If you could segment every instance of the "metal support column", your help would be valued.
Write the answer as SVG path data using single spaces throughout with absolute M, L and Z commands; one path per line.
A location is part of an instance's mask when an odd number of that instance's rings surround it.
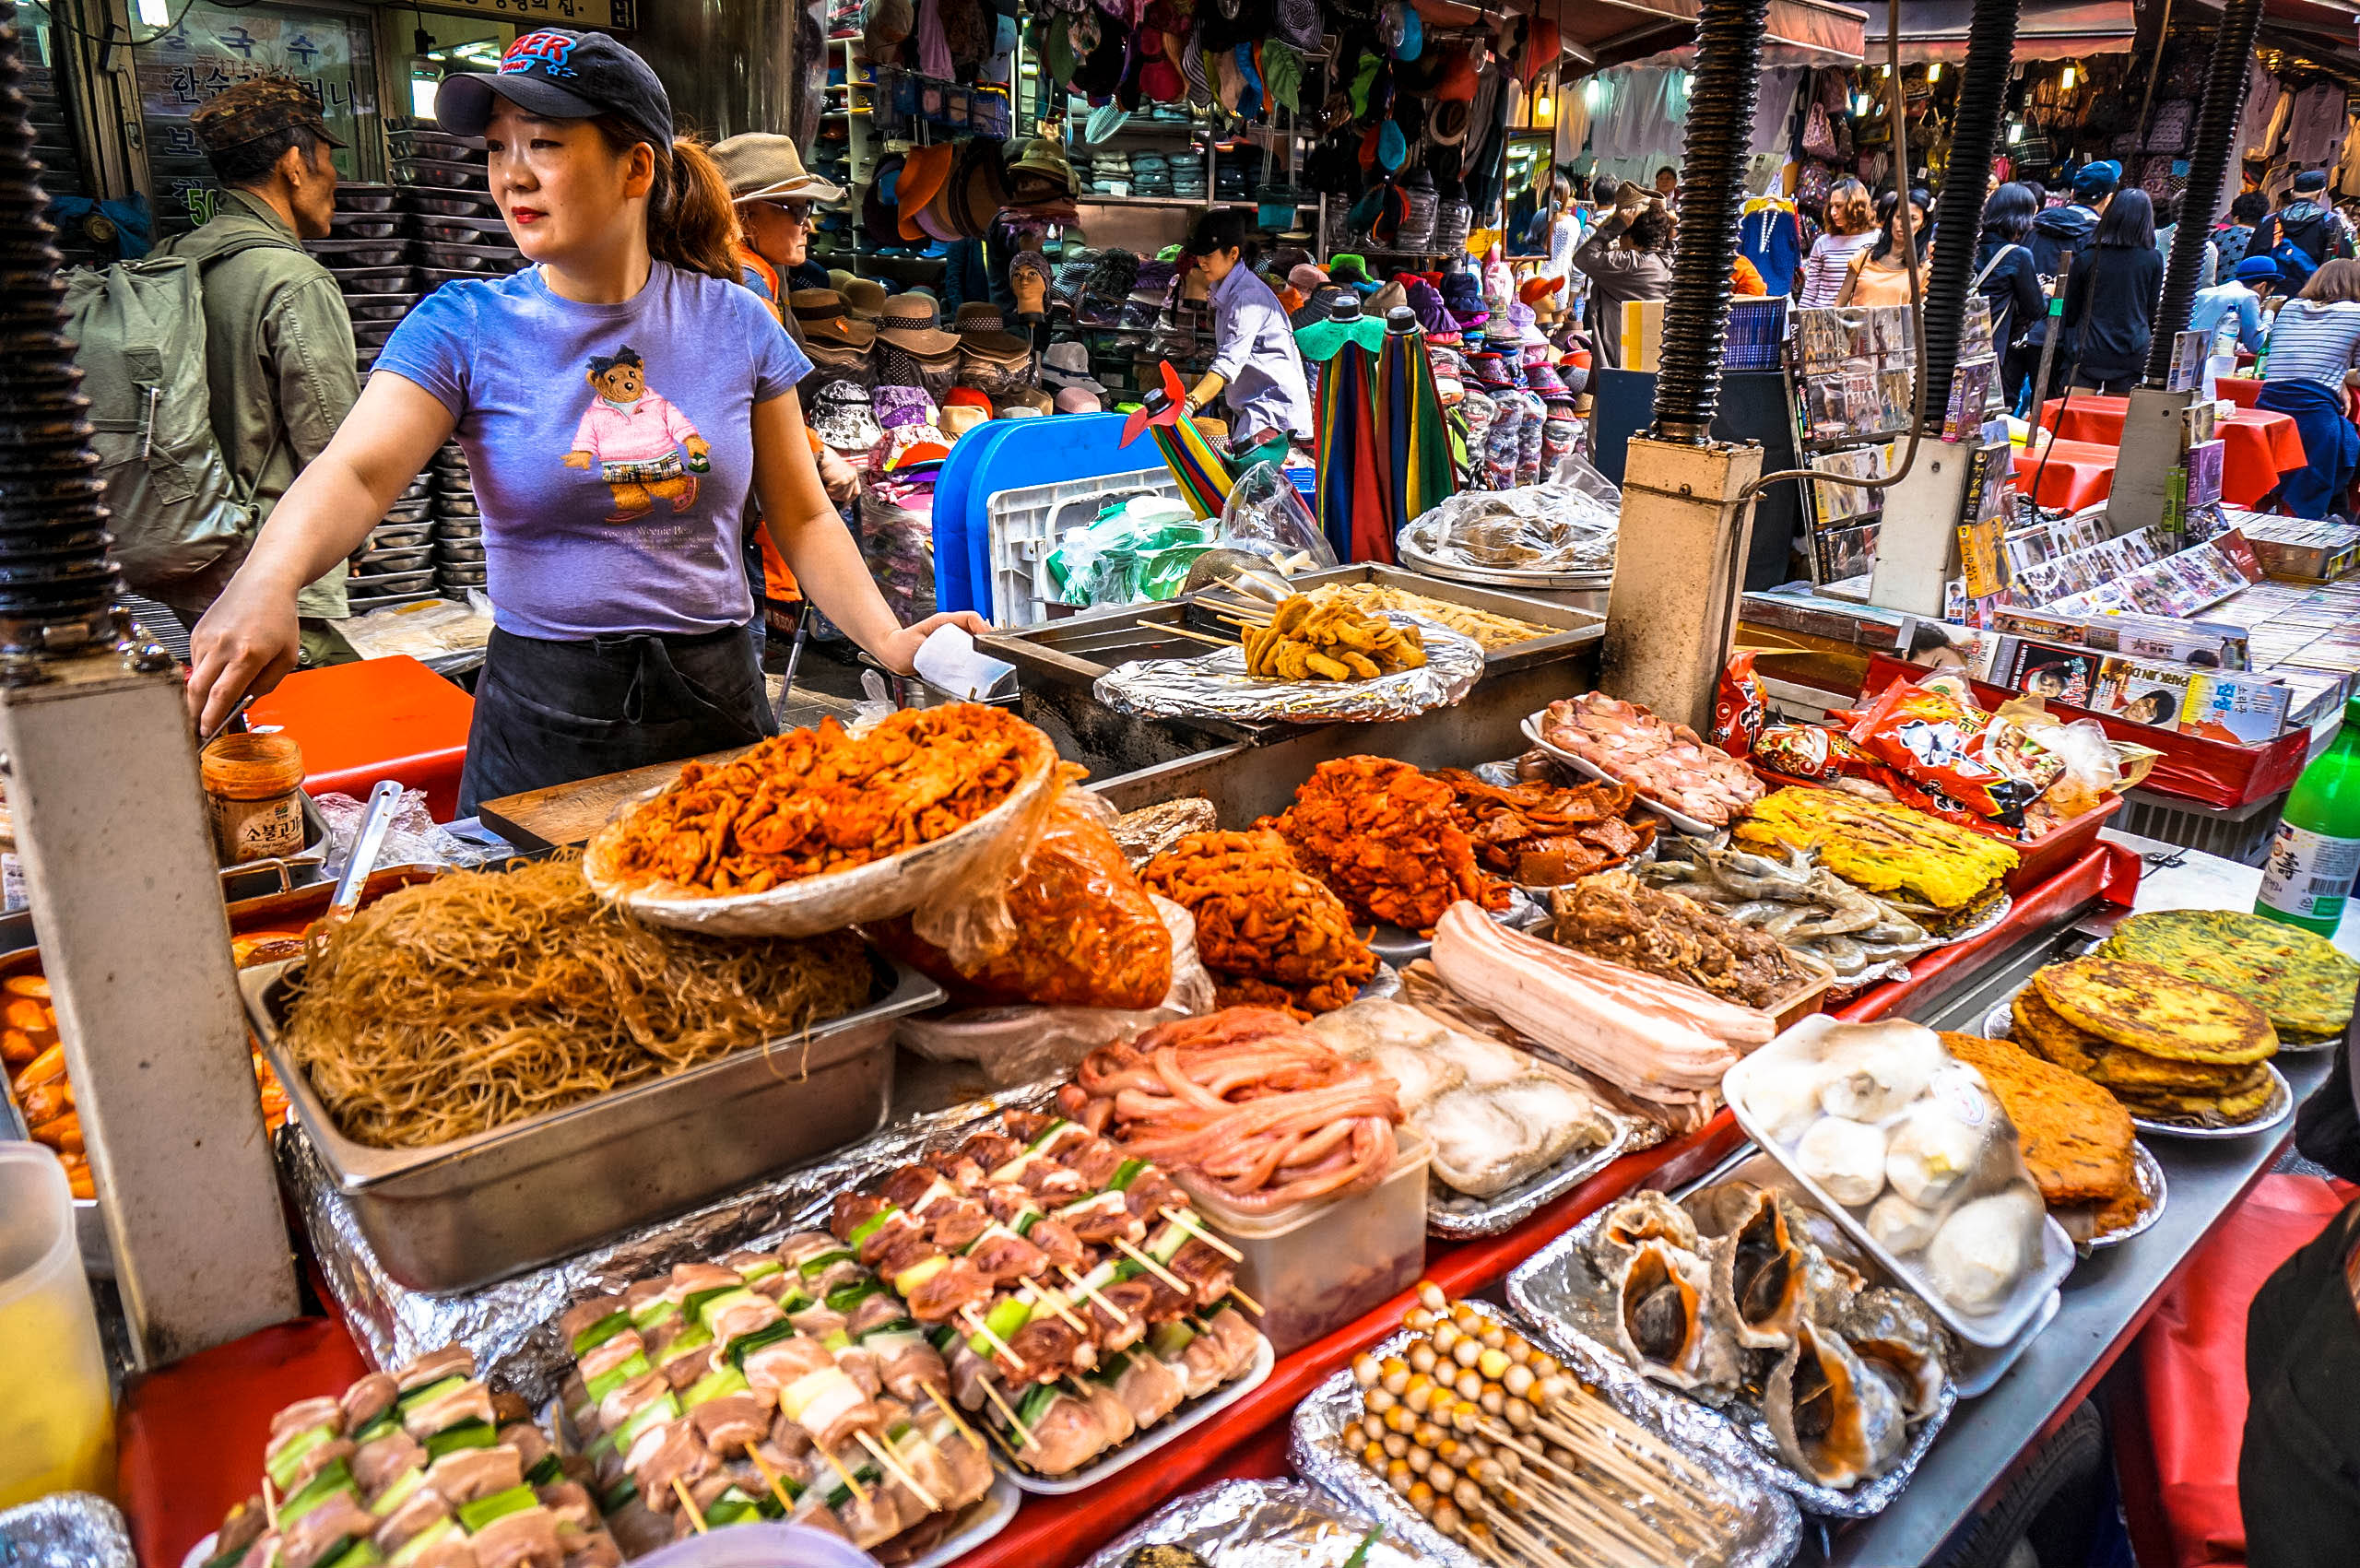
M 1718 674 L 1733 634 L 1750 542 L 1753 505 L 1744 491 L 1761 473 L 1762 449 L 1757 444 L 1704 446 L 1642 436 L 1629 442 L 1616 567 L 1610 594 L 1600 669 L 1603 688 L 1705 734 L 1709 729 Z

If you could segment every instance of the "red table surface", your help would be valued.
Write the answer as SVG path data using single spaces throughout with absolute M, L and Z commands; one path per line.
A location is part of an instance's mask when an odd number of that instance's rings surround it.
M 2058 438 L 2049 442 L 2045 462 L 2041 454 L 2026 451 L 2014 454 L 2013 470 L 2020 493 L 2025 485 L 2037 481 L 2036 503 L 2044 508 L 2079 511 L 2107 500 L 2119 453 L 2115 446 Z
M 131 1519 L 141 1562 L 152 1568 L 171 1568 L 253 1488 L 271 1414 L 297 1398 L 336 1392 L 367 1369 L 338 1320 L 306 1318 L 136 1378 L 127 1387 L 118 1415 L 120 1500 Z M 1294 1406 L 1325 1378 L 1393 1331 L 1411 1298 L 1407 1292 L 1330 1336 L 1282 1357 L 1268 1380 L 1205 1424 L 1086 1491 L 1061 1497 L 1031 1497 L 1003 1532 L 958 1561 L 957 1568 L 1021 1568 L 1078 1562 L 1174 1496 L 1227 1475 L 1282 1474 L 1288 1423 Z M 1701 1176 L 1742 1143 L 1743 1136 L 1726 1109 L 1699 1131 L 1621 1161 L 1502 1235 L 1457 1244 L 1429 1243 L 1425 1275 L 1456 1297 L 1489 1288 L 1575 1221 L 1641 1185 L 1670 1188 Z M 2101 842 L 2037 888 L 2019 895 L 2009 916 L 1984 936 L 1913 961 L 1908 980 L 1879 984 L 1835 1011 L 1847 1020 L 1870 1020 L 1900 1012 L 1952 972 L 2096 898 L 2129 905 L 2141 864 L 2129 850 Z
M 2236 413 L 2216 423 L 2216 433 L 2224 443 L 2223 499 L 2232 506 L 2249 507 L 2276 488 L 2282 476 L 2303 467 L 2307 460 L 2293 417 L 2241 405 Z M 2076 394 L 2071 400 L 2052 399 L 2043 405 L 2039 422 L 2063 439 L 2118 447 L 2130 399 L 2095 394 Z
M 2263 383 L 2259 378 L 2234 376 L 2223 376 L 2215 378 L 2215 388 L 2220 397 L 2233 402 L 2242 408 L 2254 407 Z
M 426 792 L 430 814 L 440 822 L 456 816 L 457 798 L 473 708 L 473 697 L 413 657 L 393 656 L 296 672 L 249 709 L 250 725 L 279 726 L 296 738 L 303 749 L 307 787 L 314 794 L 336 792 L 364 799 L 378 781 L 388 778 Z

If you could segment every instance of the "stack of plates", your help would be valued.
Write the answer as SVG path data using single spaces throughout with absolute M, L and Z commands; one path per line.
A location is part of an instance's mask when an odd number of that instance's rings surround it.
M 422 292 L 454 279 L 512 273 L 524 265 L 490 195 L 485 143 L 481 138 L 459 136 L 432 126 L 405 126 L 389 131 L 394 155 L 392 167 L 402 206 L 411 215 L 419 242 L 416 253 Z
M 456 443 L 445 443 L 432 462 L 434 521 L 431 531 L 431 569 L 434 586 L 447 597 L 464 598 L 467 588 L 482 588 L 486 583 L 480 514 L 473 490 L 467 459 Z
M 336 280 L 353 324 L 358 364 L 365 374 L 397 321 L 419 297 L 412 244 L 413 218 L 396 208 L 395 189 L 386 184 L 339 183 L 329 238 L 307 242 L 305 249 L 328 268 Z
M 434 591 L 430 534 L 433 499 L 428 476 L 422 473 L 406 489 L 371 535 L 367 548 L 353 561 L 346 593 L 352 612 L 358 614 L 384 606 L 431 596 Z

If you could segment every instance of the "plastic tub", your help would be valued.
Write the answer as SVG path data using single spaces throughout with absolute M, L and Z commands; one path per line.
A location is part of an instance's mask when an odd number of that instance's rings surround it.
M 78 1246 L 73 1201 L 65 1170 L 50 1149 L 31 1142 L 0 1142 L 0 1409 L 8 1412 L 0 1422 L 0 1511 L 62 1490 L 112 1494 L 115 1466 L 113 1423 L 107 1373 Z
M 1397 1158 L 1391 1173 L 1375 1188 L 1348 1197 L 1316 1199 L 1268 1214 L 1245 1215 L 1189 1172 L 1177 1173 L 1201 1213 L 1244 1255 L 1236 1274 L 1236 1284 L 1264 1308 L 1258 1325 L 1279 1356 L 1325 1337 L 1415 1284 L 1423 1270 L 1430 1144 L 1412 1127 L 1397 1127 Z
M 875 1568 L 875 1559 L 841 1537 L 822 1530 L 781 1520 L 731 1526 L 678 1540 L 639 1560 L 642 1568 Z

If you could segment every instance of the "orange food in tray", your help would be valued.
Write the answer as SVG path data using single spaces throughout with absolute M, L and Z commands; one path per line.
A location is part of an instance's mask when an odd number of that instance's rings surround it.
M 0 1061 L 12 1100 L 24 1118 L 30 1138 L 59 1152 L 75 1198 L 96 1197 L 47 979 L 40 974 L 18 974 L 0 983 Z M 303 940 L 301 932 L 267 931 L 235 937 L 232 948 L 241 967 L 299 953 Z M 267 1131 L 275 1132 L 287 1119 L 289 1106 L 285 1091 L 257 1050 L 250 1055 Z

